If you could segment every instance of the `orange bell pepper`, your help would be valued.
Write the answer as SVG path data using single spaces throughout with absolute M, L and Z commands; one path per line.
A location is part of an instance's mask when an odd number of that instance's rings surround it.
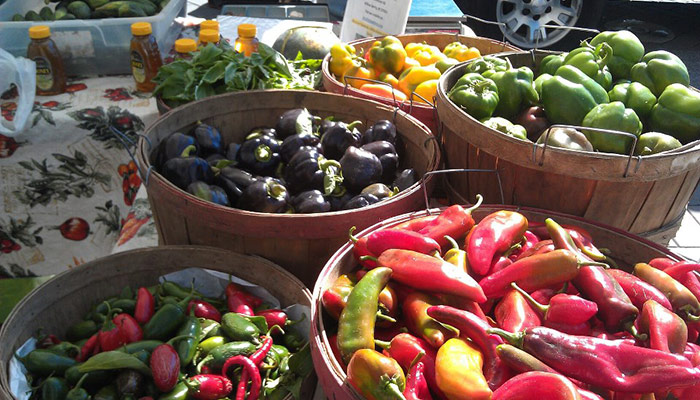
M 426 102 L 422 99 L 428 100 L 428 104 L 433 104 L 433 98 L 436 97 L 437 91 L 438 79 L 432 79 L 423 82 L 418 85 L 414 91 L 417 94 L 422 97 L 414 96 L 413 100 L 426 104 Z
M 439 388 L 449 400 L 461 400 L 465 399 L 476 400 L 491 400 L 492 392 L 482 371 L 483 363 L 483 356 L 471 343 L 459 338 L 453 338 L 444 343 L 438 351 L 435 363 L 436 380 Z
M 392 89 L 388 86 L 383 84 L 366 83 L 360 87 L 360 90 L 369 93 L 392 100 L 395 98 L 397 102 L 402 102 L 407 100 L 406 95 L 402 92 L 396 89 Z

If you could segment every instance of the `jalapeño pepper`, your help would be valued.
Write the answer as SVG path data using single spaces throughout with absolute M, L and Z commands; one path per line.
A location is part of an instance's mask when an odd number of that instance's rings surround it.
M 258 327 L 251 321 L 240 314 L 232 312 L 230 312 L 223 315 L 221 325 L 222 329 L 226 336 L 235 341 L 242 340 L 258 343 L 258 336 L 262 333 Z
M 165 340 L 173 336 L 175 332 L 185 320 L 185 310 L 190 299 L 189 295 L 179 302 L 175 303 L 167 303 L 160 307 L 160 308 L 143 327 L 143 335 L 144 339 L 150 339 Z
M 198 363 L 197 368 L 197 373 L 201 373 L 205 367 L 213 371 L 219 371 L 223 366 L 227 359 L 236 355 L 243 355 L 248 356 L 252 354 L 256 351 L 256 347 L 253 343 L 245 341 L 233 341 L 214 348 L 209 353 L 203 360 Z
M 33 374 L 41 376 L 48 376 L 52 374 L 63 375 L 66 370 L 76 364 L 76 360 L 69 357 L 57 354 L 44 349 L 36 349 L 27 354 L 25 357 L 18 357 L 28 371 Z
M 181 361 L 181 365 L 186 365 L 190 363 L 194 357 L 198 344 L 202 337 L 202 328 L 198 318 L 192 312 L 182 325 L 176 336 L 187 336 L 180 340 L 175 348 Z

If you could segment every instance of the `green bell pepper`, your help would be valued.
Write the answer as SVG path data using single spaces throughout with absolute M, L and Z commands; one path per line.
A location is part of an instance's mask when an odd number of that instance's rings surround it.
M 375 41 L 369 51 L 369 61 L 375 69 L 381 72 L 387 72 L 397 76 L 403 68 L 407 54 L 400 40 L 393 36 L 386 36 L 380 41 Z
M 582 72 L 573 66 L 566 65 L 559 68 L 556 75 L 542 80 L 540 84 L 541 89 L 541 99 L 548 119 L 554 124 L 580 125 L 587 113 L 599 104 L 609 102 L 607 93 L 602 87 Z
M 516 69 L 512 69 L 505 71 L 486 71 L 481 75 L 494 81 L 498 89 L 499 97 L 499 101 L 494 113 L 499 116 L 510 118 L 515 116 L 525 107 L 539 102 L 539 96 L 533 85 L 533 73 L 531 69 L 527 67 L 521 67 Z
M 591 40 L 590 44 L 596 46 L 602 43 L 606 43 L 613 49 L 612 56 L 607 65 L 614 79 L 623 79 L 629 77 L 630 71 L 633 65 L 637 63 L 642 59 L 645 49 L 638 37 L 628 30 L 622 30 L 618 31 L 608 31 L 602 32 L 597 35 Z
M 445 71 L 454 65 L 455 65 L 459 63 L 459 61 L 453 58 L 446 57 L 448 58 L 444 58 L 436 63 L 435 66 L 441 73 L 441 74 L 447 72 Z
M 486 56 L 475 59 L 466 65 L 465 69 L 465 73 L 476 73 L 480 74 L 490 70 L 500 71 L 504 71 L 512 68 L 510 61 L 506 58 L 501 58 L 493 56 Z
M 484 125 L 507 135 L 512 136 L 521 140 L 530 141 L 527 137 L 527 131 L 523 126 L 514 124 L 508 120 L 504 118 L 500 117 L 493 117 L 481 120 Z
M 593 146 L 583 133 L 573 128 L 555 127 L 549 130 L 549 136 L 546 130 L 537 140 L 537 144 L 543 144 L 546 142 L 548 146 L 567 149 L 585 151 L 594 151 Z
M 645 86 L 638 82 L 633 82 L 631 83 L 623 83 L 615 85 L 609 93 L 610 101 L 620 101 L 624 103 L 626 107 L 633 109 L 640 118 L 646 118 L 657 101 L 656 96 Z
M 637 155 L 651 155 L 681 147 L 683 145 L 677 139 L 669 135 L 658 132 L 646 132 L 640 136 L 635 147 L 634 154 Z
M 533 85 L 540 99 L 542 98 L 542 83 L 552 77 L 552 75 L 548 73 L 544 73 L 539 76 L 534 80 Z
M 491 117 L 499 102 L 498 88 L 492 80 L 484 77 L 476 73 L 467 73 L 460 78 L 449 92 L 448 96 L 450 100 L 463 109 L 470 115 L 476 119 L 482 119 Z
M 594 47 L 589 46 L 585 44 L 569 53 L 564 60 L 564 65 L 570 65 L 577 68 L 594 80 L 605 89 L 608 90 L 612 84 L 612 76 L 606 65 L 611 58 L 613 53 L 612 48 L 606 43 L 602 43 Z
M 652 109 L 650 116 L 650 125 L 652 130 L 662 132 L 671 135 L 676 138 L 682 143 L 688 143 L 695 140 L 700 139 L 700 93 L 680 84 L 670 84 L 663 92 L 659 98 L 657 103 Z
M 625 107 L 624 103 L 617 101 L 609 103 L 601 104 L 592 109 L 583 119 L 582 126 L 628 132 L 638 136 L 642 133 L 642 124 L 634 110 Z M 630 152 L 633 142 L 632 138 L 620 135 L 615 135 L 587 130 L 583 130 L 583 132 L 596 150 L 603 152 L 626 154 Z
M 545 57 L 540 62 L 538 71 L 540 76 L 545 74 L 554 75 L 560 66 L 561 67 L 564 63 L 565 59 L 569 53 L 562 53 L 560 54 L 552 54 Z
M 687 68 L 681 59 L 672 53 L 666 51 L 660 50 L 647 53 L 642 59 L 642 61 L 634 65 L 630 71 L 630 76 L 632 80 L 642 83 L 650 89 L 656 96 L 660 96 L 668 85 L 675 83 L 679 83 L 685 86 L 689 86 L 689 76 Z

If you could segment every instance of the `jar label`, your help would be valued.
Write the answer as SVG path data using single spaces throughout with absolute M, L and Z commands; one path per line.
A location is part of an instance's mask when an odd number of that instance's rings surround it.
M 36 63 L 36 85 L 39 89 L 43 91 L 47 91 L 53 88 L 54 84 L 54 79 L 53 74 L 52 67 L 49 61 L 44 57 L 37 57 L 32 60 Z
M 146 76 L 144 62 L 143 58 L 140 53 L 136 51 L 132 51 L 131 56 L 131 63 L 132 73 L 136 82 L 141 83 L 145 82 Z

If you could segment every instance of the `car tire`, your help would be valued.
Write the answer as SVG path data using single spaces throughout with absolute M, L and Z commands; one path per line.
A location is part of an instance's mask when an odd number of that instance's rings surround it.
M 474 30 L 477 35 L 502 40 L 505 35 L 505 40 L 521 48 L 542 48 L 567 49 L 573 46 L 577 46 L 579 41 L 595 35 L 591 32 L 569 31 L 560 33 L 552 29 L 547 29 L 548 32 L 553 32 L 546 41 L 541 42 L 525 39 L 528 35 L 524 32 L 504 33 L 499 26 L 492 24 L 487 24 L 474 20 L 467 20 L 467 24 Z M 509 11 L 517 5 L 526 8 L 535 0 L 454 0 L 463 13 L 490 21 L 498 21 L 498 7 L 502 7 L 503 12 Z M 596 28 L 602 16 L 606 0 L 581 0 L 581 8 L 574 26 L 590 28 Z M 529 17 L 528 22 L 537 23 Z M 563 2 L 573 4 L 571 0 Z

